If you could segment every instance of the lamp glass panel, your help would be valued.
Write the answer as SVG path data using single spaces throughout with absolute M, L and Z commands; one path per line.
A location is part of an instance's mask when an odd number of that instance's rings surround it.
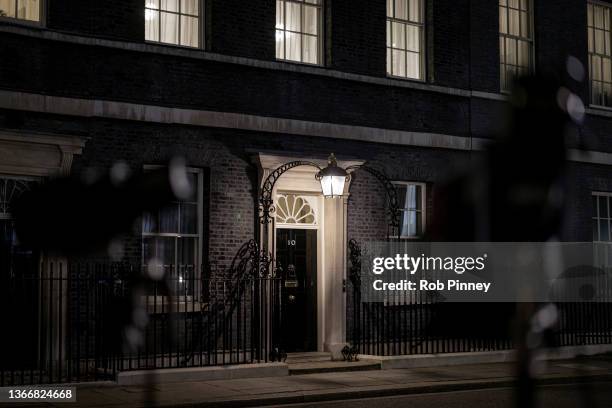
M 332 176 L 332 187 L 333 195 L 336 196 L 342 195 L 344 190 L 345 178 L 344 176 Z
M 332 177 L 330 176 L 323 176 L 320 181 L 323 195 L 326 197 L 330 197 L 333 195 L 332 190 Z

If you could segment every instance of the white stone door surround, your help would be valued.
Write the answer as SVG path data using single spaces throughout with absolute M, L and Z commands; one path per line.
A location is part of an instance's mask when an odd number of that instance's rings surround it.
M 334 359 L 342 359 L 341 350 L 346 344 L 346 295 L 344 288 L 346 278 L 347 238 L 347 207 L 349 183 L 345 185 L 344 196 L 336 198 L 326 198 L 322 196 L 320 184 L 315 178 L 318 169 L 312 166 L 298 166 L 282 174 L 274 186 L 273 197 L 277 197 L 277 192 L 302 194 L 316 197 L 319 201 L 317 217 L 317 350 L 331 352 Z M 259 189 L 261 190 L 263 182 L 270 173 L 283 164 L 297 160 L 313 162 L 322 167 L 327 166 L 327 157 L 321 156 L 312 157 L 284 152 L 256 152 L 253 158 L 259 169 Z M 274 216 L 272 222 L 262 228 L 268 228 L 268 247 L 274 255 L 276 250 L 275 233 L 276 229 Z M 343 160 L 341 154 L 337 164 L 343 168 L 364 164 L 361 160 Z

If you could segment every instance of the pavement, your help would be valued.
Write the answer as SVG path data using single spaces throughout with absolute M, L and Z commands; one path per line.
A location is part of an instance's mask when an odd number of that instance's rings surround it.
M 146 402 L 152 400 L 154 406 L 167 407 L 240 407 L 322 402 L 416 394 L 438 393 L 465 390 L 478 390 L 515 386 L 514 363 L 487 364 L 367 371 L 322 373 L 263 378 L 198 381 L 187 381 L 178 383 L 156 384 L 152 386 L 119 386 L 114 383 L 83 384 L 77 388 L 77 403 L 36 405 L 27 403 L 22 406 L 57 406 L 111 408 L 127 406 L 131 407 L 152 406 Z M 603 355 L 570 360 L 540 361 L 533 368 L 538 385 L 590 383 L 598 381 L 612 381 L 612 355 Z

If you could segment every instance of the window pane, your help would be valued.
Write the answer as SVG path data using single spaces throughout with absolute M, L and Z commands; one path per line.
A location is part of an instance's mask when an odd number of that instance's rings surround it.
M 529 21 L 528 14 L 527 12 L 521 12 L 520 14 L 521 36 L 525 38 L 530 38 L 531 35 L 530 30 L 530 25 Z
M 179 12 L 179 1 L 177 0 L 161 0 L 161 9 L 166 11 Z
M 150 213 L 146 213 L 144 214 L 143 215 L 143 232 L 150 233 L 158 232 L 157 231 L 157 225 L 155 217 Z
M 598 224 L 597 218 L 592 220 L 593 236 L 593 241 L 599 241 Z
M 608 210 L 607 197 L 603 196 L 599 196 L 599 217 L 602 218 L 608 218 Z
M 405 38 L 405 24 L 401 23 L 392 23 L 392 41 L 393 39 L 392 46 L 395 48 L 406 49 Z
M 18 5 L 19 5 L 18 12 L 18 18 L 33 21 L 40 21 L 40 5 L 39 0 L 19 0 Z
M 289 32 L 285 32 L 286 50 L 286 58 L 290 60 L 299 61 L 301 60 L 301 35 Z
M 417 22 L 421 22 L 421 17 L 420 2 L 423 0 L 410 0 L 409 17 L 410 21 Z
M 611 59 L 605 58 L 603 59 L 602 60 L 602 68 L 603 80 L 606 82 L 612 82 L 612 70 Z
M 181 45 L 193 47 L 199 47 L 199 34 L 198 19 L 197 17 L 181 16 Z
M 507 9 L 504 7 L 500 7 L 499 10 L 499 20 L 500 32 L 506 34 L 507 32 Z
M 386 23 L 387 29 L 386 28 L 387 41 L 386 43 L 388 48 L 391 46 L 391 23 L 388 19 Z
M 0 0 L 0 16 L 9 17 L 15 17 L 15 0 Z
M 604 32 L 601 30 L 595 30 L 595 52 L 601 54 L 605 53 L 604 52 Z
M 198 234 L 198 229 L 197 204 L 185 203 L 181 203 L 180 214 L 180 222 L 181 224 L 180 233 L 189 234 Z
M 194 16 L 198 16 L 199 14 L 199 0 L 181 0 L 181 13 L 185 14 L 189 14 Z
M 588 4 L 587 8 L 588 20 L 588 26 L 593 26 L 593 8 L 592 4 Z
M 280 30 L 276 30 L 276 57 L 282 59 L 286 58 L 285 57 L 284 48 L 285 47 L 284 42 L 284 38 L 285 36 L 284 31 Z
M 605 220 L 600 220 L 599 224 L 600 230 L 600 240 L 603 241 L 608 241 L 610 240 L 609 233 L 609 222 L 606 218 Z
M 419 54 L 411 52 L 406 53 L 407 59 L 407 72 L 406 76 L 410 78 L 417 79 L 421 79 L 421 75 L 420 62 Z
M 159 9 L 160 3 L 159 5 L 160 0 L 146 0 L 145 3 L 145 8 L 148 8 Z
M 174 265 L 175 259 L 175 237 L 143 237 L 143 261 L 145 264 L 154 259 L 162 265 Z
M 159 11 L 149 9 L 145 9 L 145 39 L 149 41 L 159 41 Z
M 419 52 L 420 50 L 421 39 L 420 38 L 420 31 L 421 33 L 420 27 L 408 25 L 406 27 L 407 40 L 407 44 L 406 48 L 411 51 Z
M 512 8 L 519 8 L 519 0 L 508 0 L 508 6 Z
M 276 28 L 279 29 L 284 29 L 284 8 L 283 6 L 284 2 L 280 0 L 277 0 L 276 5 Z
M 159 211 L 158 228 L 159 232 L 164 233 L 179 233 L 178 222 L 178 204 L 173 204 Z
M 303 44 L 304 49 L 303 50 L 303 62 L 315 64 L 318 63 L 318 44 L 317 37 L 305 35 L 304 34 L 303 39 L 304 43 Z
M 291 2 L 286 2 L 285 4 L 286 10 L 285 8 L 286 14 L 286 29 L 289 30 L 298 32 L 301 31 L 301 13 L 300 15 L 301 6 L 300 4 Z
M 603 28 L 603 8 L 598 6 L 595 6 L 594 11 L 594 26 L 597 28 Z
M 592 213 L 593 217 L 598 217 L 598 206 L 597 208 L 598 201 L 598 197 L 594 195 L 592 195 Z
M 318 8 L 310 6 L 305 6 L 303 10 L 304 12 L 304 32 L 309 34 L 318 35 Z
M 387 48 L 387 61 L 386 70 L 388 74 L 392 74 L 392 50 L 389 48 Z
M 602 65 L 602 61 L 601 57 L 593 56 L 591 61 L 592 63 L 592 79 L 597 80 L 601 80 L 603 79 L 602 70 L 601 72 Z
M 165 43 L 178 44 L 178 14 L 167 13 L 161 12 L 161 18 L 160 41 Z
M 397 19 L 401 19 L 406 20 L 408 19 L 408 6 L 407 4 L 408 0 L 395 0 L 395 13 L 394 17 Z
M 398 50 L 393 50 L 392 59 L 393 59 L 392 70 L 393 75 L 405 77 L 406 75 L 406 52 Z
M 520 35 L 520 31 L 519 12 L 516 10 L 510 9 L 508 10 L 509 16 L 509 20 L 508 25 L 509 23 L 508 32 L 512 35 L 518 36 Z
M 416 237 L 422 235 L 422 224 L 421 213 L 414 211 L 402 211 L 400 218 L 400 236 L 405 237 Z
M 512 39 L 508 38 L 506 38 L 506 62 L 507 64 L 516 65 L 517 63 L 516 41 Z
M 197 264 L 196 254 L 197 252 L 196 250 L 197 238 L 189 237 L 183 237 L 177 238 L 178 262 L 179 266 L 193 266 Z M 182 269 L 188 272 L 190 268 L 180 268 L 179 271 Z
M 387 0 L 387 16 L 389 17 L 393 17 L 393 0 Z
M 528 68 L 529 66 L 529 43 L 525 41 L 518 41 L 518 64 L 522 67 Z

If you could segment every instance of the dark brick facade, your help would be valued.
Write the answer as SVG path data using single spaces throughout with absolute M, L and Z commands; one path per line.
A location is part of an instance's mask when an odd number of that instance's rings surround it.
M 49 1 L 47 28 L 19 28 L 19 24 L 1 23 L 0 61 L 0 90 L 76 98 L 131 102 L 139 104 L 258 115 L 272 117 L 491 139 L 502 130 L 505 104 L 499 92 L 498 7 L 494 0 L 427 0 L 427 82 L 421 87 L 409 81 L 385 80 L 385 1 L 328 0 L 325 5 L 324 66 L 308 70 L 298 64 L 274 62 L 275 1 L 207 0 L 205 9 L 206 33 L 205 50 L 189 50 L 164 45 L 144 46 L 143 1 L 63 1 Z M 384 169 L 392 179 L 427 182 L 430 194 L 448 170 L 470 158 L 467 152 L 340 140 L 326 138 L 92 118 L 4 110 L 0 112 L 0 128 L 79 135 L 90 138 L 81 157 L 76 159 L 72 170 L 77 174 L 86 166 L 107 167 L 121 159 L 137 170 L 144 164 L 163 163 L 177 153 L 186 157 L 189 165 L 210 169 L 210 189 L 207 250 L 209 258 L 226 265 L 242 242 L 255 237 L 257 173 L 248 152 L 255 150 L 281 150 L 319 156 L 331 153 L 367 160 L 371 166 Z M 559 75 L 568 55 L 574 55 L 586 65 L 586 2 L 566 0 L 558 3 L 535 1 L 535 50 L 537 71 Z M 590 190 L 612 191 L 609 167 L 572 163 L 569 170 L 571 190 L 563 239 L 589 239 Z M 349 205 L 348 237 L 360 240 L 383 238 L 386 231 L 381 187 L 366 173 L 354 177 Z M 573 146 L 612 153 L 611 117 L 589 114 Z M 128 256 L 140 256 L 139 240 L 128 240 Z M 72 41 L 40 35 L 47 30 L 70 34 Z M 585 100 L 588 96 L 588 85 L 572 85 Z M 115 43 L 84 41 L 88 37 L 119 40 Z M 495 95 L 470 97 L 470 91 L 488 92 Z M 216 58 L 216 54 L 246 58 L 250 60 Z M 429 85 L 454 88 L 437 91 Z

